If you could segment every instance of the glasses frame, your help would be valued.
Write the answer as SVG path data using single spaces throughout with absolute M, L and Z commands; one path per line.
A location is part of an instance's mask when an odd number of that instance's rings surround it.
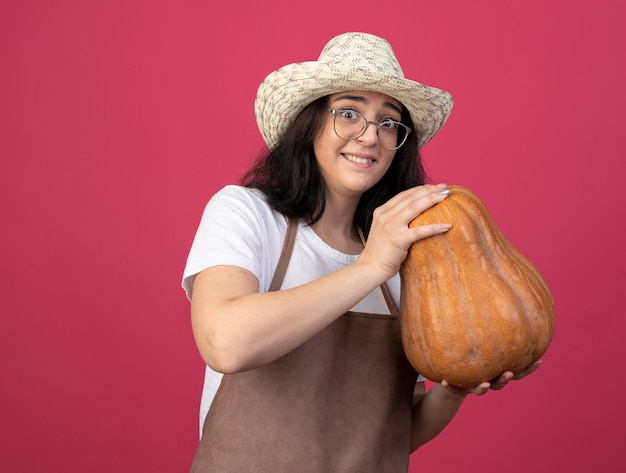
M 380 122 L 369 120 L 362 114 L 352 109 L 331 109 L 327 107 L 323 107 L 325 111 L 330 112 L 333 116 L 333 129 L 337 137 L 346 141 L 351 141 L 360 138 L 366 131 L 370 124 L 376 125 L 376 132 L 379 145 L 389 151 L 394 151 L 400 148 L 406 142 L 408 137 L 412 130 L 411 128 L 400 122 L 392 119 L 386 119 Z M 339 134 L 336 129 L 336 120 L 339 112 L 343 112 L 345 111 L 350 112 L 355 114 L 362 118 L 365 124 L 360 132 L 355 136 L 353 138 L 347 139 Z M 380 127 L 389 122 L 392 122 L 401 128 L 404 128 L 406 132 L 401 143 L 395 147 L 389 148 L 383 145 L 380 140 L 379 133 Z

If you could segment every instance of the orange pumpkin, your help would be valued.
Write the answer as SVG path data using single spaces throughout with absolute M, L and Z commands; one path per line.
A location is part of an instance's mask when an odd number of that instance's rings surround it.
M 438 382 L 444 380 L 457 387 L 471 387 L 493 379 L 505 371 L 517 372 L 530 365 L 545 353 L 554 334 L 554 304 L 549 288 L 539 272 L 497 229 L 483 202 L 467 188 L 460 186 L 450 186 L 450 194 L 445 200 L 424 212 L 410 223 L 410 227 L 435 223 L 452 223 L 453 227 L 448 232 L 421 240 L 412 245 L 402 268 L 401 327 L 403 345 L 406 356 L 417 371 L 428 379 Z

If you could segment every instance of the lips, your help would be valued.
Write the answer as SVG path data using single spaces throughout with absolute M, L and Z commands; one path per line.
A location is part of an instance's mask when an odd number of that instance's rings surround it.
M 348 160 L 357 164 L 362 164 L 360 165 L 373 163 L 375 160 L 372 158 L 366 158 L 353 155 L 349 154 L 344 154 L 343 156 Z

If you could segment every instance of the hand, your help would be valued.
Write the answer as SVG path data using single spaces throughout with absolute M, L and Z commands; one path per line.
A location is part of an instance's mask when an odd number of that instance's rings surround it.
M 465 389 L 456 387 L 451 385 L 445 380 L 441 382 L 441 385 L 447 389 L 450 394 L 461 395 L 473 394 L 477 396 L 481 396 L 485 394 L 490 390 L 500 390 L 506 386 L 511 380 L 520 380 L 537 370 L 541 364 L 541 360 L 537 360 L 537 361 L 515 374 L 511 371 L 507 371 L 495 378 L 490 382 L 484 382 L 475 387 Z
M 399 270 L 402 263 L 407 257 L 410 246 L 417 241 L 449 230 L 452 226 L 445 222 L 408 228 L 409 223 L 416 217 L 427 209 L 444 200 L 447 195 L 445 183 L 436 185 L 425 185 L 411 188 L 398 194 L 374 211 L 372 224 L 365 248 L 360 258 L 361 262 L 368 262 L 385 274 L 387 279 L 396 274 Z

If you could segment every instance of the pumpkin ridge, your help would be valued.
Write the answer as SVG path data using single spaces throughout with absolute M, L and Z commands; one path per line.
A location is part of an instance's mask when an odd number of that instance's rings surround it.
M 475 299 L 472 294 L 467 294 L 451 291 L 449 287 L 459 287 L 463 285 L 471 285 L 473 275 L 468 273 L 459 263 L 462 259 L 453 253 L 450 247 L 450 240 L 466 240 L 467 236 L 457 236 L 450 230 L 448 239 L 441 236 L 436 236 L 429 239 L 431 244 L 441 243 L 441 248 L 437 248 L 438 253 L 451 254 L 453 257 L 447 259 L 445 270 L 446 278 L 436 277 L 441 271 L 434 272 L 432 277 L 428 277 L 416 270 L 415 282 L 421 291 L 423 297 L 417 307 L 427 306 L 429 311 L 437 313 L 436 317 L 439 322 L 439 330 L 431 324 L 422 327 L 421 334 L 416 334 L 422 344 L 430 345 L 423 358 L 429 360 L 436 358 L 440 360 L 445 360 L 443 364 L 463 365 L 466 372 L 471 372 L 476 369 L 473 365 L 474 356 L 477 349 L 468 338 L 471 332 L 469 320 L 476 314 L 467 314 L 459 319 L 456 324 L 446 318 L 448 314 L 442 312 L 440 308 L 435 305 L 436 301 L 441 299 L 440 293 L 444 288 L 448 293 L 447 302 L 463 309 L 468 312 L 476 303 Z M 427 251 L 425 247 L 417 241 L 414 253 L 420 260 L 427 259 L 426 267 L 442 266 L 440 262 L 434 263 L 432 251 Z M 446 372 L 441 370 L 440 365 L 430 362 L 429 367 L 436 373 L 438 380 L 446 379 L 452 382 L 456 380 Z M 452 353 L 458 348 L 450 338 L 463 340 L 463 353 L 457 356 Z M 432 223 L 436 220 L 443 221 L 451 219 L 435 217 L 423 219 L 423 224 Z M 449 207 L 457 206 L 458 202 L 450 200 Z M 440 213 L 449 214 L 445 208 L 439 207 Z M 424 264 L 417 264 L 416 269 L 422 268 Z M 453 329 L 455 334 L 445 333 Z M 463 226 L 455 222 L 457 228 Z M 456 232 L 463 233 L 459 228 Z M 428 213 L 422 215 L 428 218 Z M 468 295 L 473 297 L 468 300 Z
M 428 367 L 433 377 L 437 377 L 441 376 L 437 366 L 429 360 L 436 358 L 430 355 L 435 351 L 437 356 L 440 346 L 431 343 L 431 339 L 433 336 L 433 329 L 432 324 L 426 326 L 427 320 L 422 320 L 422 330 L 420 333 L 421 344 L 425 347 L 429 355 L 423 359 L 430 361 Z M 434 275 L 426 281 L 420 279 L 419 274 L 416 279 L 422 286 L 426 286 L 426 290 L 431 294 L 434 292 L 438 291 L 437 282 Z M 433 255 L 429 252 L 423 252 L 423 258 L 429 260 L 429 264 L 433 264 Z M 446 317 L 439 310 L 437 317 Z M 427 300 L 436 300 L 437 298 L 433 293 L 433 296 Z M 446 340 L 443 345 L 447 344 Z
M 415 369 L 429 379 L 435 378 L 439 375 L 436 367 L 428 361 L 437 356 L 435 345 L 430 345 L 431 328 L 424 325 L 427 321 L 417 318 L 414 322 L 416 325 L 414 330 L 410 331 L 402 331 L 403 337 L 403 344 L 410 347 L 414 346 L 426 355 L 418 363 L 411 361 Z M 402 276 L 403 288 L 402 293 L 403 297 L 401 307 L 407 304 L 413 304 L 420 308 L 422 302 L 418 300 L 412 301 L 405 300 L 407 292 L 404 286 L 406 280 L 414 280 L 416 284 L 420 289 L 423 298 L 431 300 L 436 300 L 435 294 L 431 294 L 435 286 L 430 281 L 426 281 L 420 275 L 418 270 L 419 266 L 414 268 L 403 268 Z M 423 251 L 418 257 L 431 260 L 433 256 Z M 417 247 L 411 250 L 417 253 L 421 250 Z M 411 336 L 404 336 L 409 332 Z M 424 365 L 423 362 L 427 362 L 427 366 Z M 428 264 L 433 264 L 430 260 Z
M 494 229 L 490 221 L 483 215 L 479 215 L 476 221 L 469 221 L 467 225 L 471 230 L 463 243 L 473 248 L 476 253 L 473 258 L 480 264 L 481 271 L 467 271 L 472 278 L 468 283 L 468 292 L 475 294 L 475 288 L 477 284 L 486 284 L 493 289 L 497 296 L 493 298 L 477 298 L 477 310 L 474 311 L 473 318 L 482 320 L 481 328 L 474 330 L 473 346 L 476 353 L 473 362 L 471 371 L 467 373 L 477 384 L 483 381 L 488 381 L 503 371 L 503 367 L 508 361 L 504 347 L 518 345 L 515 334 L 519 329 L 519 322 L 506 312 L 498 309 L 502 299 L 507 299 L 512 306 L 519 306 L 519 296 L 507 286 L 500 283 L 503 277 L 502 267 L 494 257 L 494 253 L 481 251 L 485 247 L 492 247 L 495 252 L 502 252 L 497 236 L 483 228 Z M 489 347 L 489 338 L 499 336 L 494 333 L 494 327 L 502 327 L 499 331 L 500 343 L 492 345 L 488 356 L 484 347 Z M 480 377 L 479 373 L 485 370 L 485 364 L 489 365 L 489 373 Z M 466 259 L 465 264 L 471 264 L 471 259 Z M 487 361 L 483 360 L 486 356 L 490 357 Z M 465 195 L 463 201 L 468 201 Z M 472 245 L 471 241 L 478 241 Z M 512 301 L 518 299 L 517 304 Z M 474 279 L 479 278 L 480 283 Z
M 476 371 L 480 369 L 478 365 L 482 350 L 480 340 L 489 337 L 489 330 L 485 329 L 477 331 L 473 327 L 472 319 L 482 318 L 485 311 L 485 305 L 488 301 L 482 300 L 474 290 L 476 279 L 482 276 L 468 268 L 467 262 L 471 260 L 480 261 L 481 257 L 477 247 L 464 244 L 471 239 L 471 235 L 481 237 L 476 226 L 463 215 L 465 222 L 459 230 L 466 229 L 459 232 L 460 247 L 465 246 L 466 251 L 460 251 L 456 259 L 461 275 L 459 284 L 455 293 L 459 292 L 466 295 L 464 304 L 459 306 L 459 310 L 463 313 L 460 317 L 463 323 L 463 353 L 459 353 L 458 363 L 462 366 L 466 376 L 472 379 L 476 378 Z M 463 202 L 460 200 L 456 202 L 457 207 L 462 207 Z M 451 382 L 460 382 L 450 375 Z M 463 287 L 468 287 L 467 291 L 459 291 Z
M 515 261 L 510 265 L 512 270 L 516 270 L 516 272 L 529 279 L 533 279 L 533 284 L 529 284 L 526 289 L 531 292 L 533 297 L 528 298 L 538 304 L 537 312 L 548 313 L 552 313 L 554 309 L 552 298 L 547 284 L 537 269 L 530 260 L 524 257 L 520 251 L 498 231 L 500 237 L 505 243 L 509 258 Z M 534 341 L 529 348 L 530 353 L 529 358 L 541 356 L 547 348 L 547 343 L 544 337 L 539 336 L 540 333 L 548 332 L 551 339 L 553 332 L 553 317 L 549 317 L 540 330 L 534 329 L 537 333 L 533 339 Z M 530 330 L 532 330 L 533 325 L 530 320 L 526 320 Z M 518 293 L 518 297 L 522 298 L 524 303 L 528 303 L 522 294 Z M 534 317 L 539 323 L 543 319 Z M 523 272 L 519 267 L 523 267 Z
M 496 273 L 496 280 L 505 280 L 509 271 L 517 272 L 515 265 L 508 262 L 503 256 L 511 257 L 515 254 L 510 251 L 512 247 L 495 225 L 494 221 L 487 213 L 483 213 L 478 218 L 481 224 L 475 223 L 478 238 L 485 247 L 491 247 L 493 251 L 486 253 L 492 271 Z M 512 362 L 507 358 L 504 346 L 508 343 L 511 348 L 520 351 L 525 348 L 525 352 L 522 358 L 529 360 L 532 352 L 532 344 L 524 346 L 517 338 L 520 331 L 529 332 L 528 319 L 522 315 L 516 316 L 516 320 L 512 320 L 511 315 L 498 310 L 494 314 L 497 319 L 491 320 L 491 324 L 501 322 L 503 326 L 508 326 L 509 330 L 503 340 L 501 345 L 496 345 L 498 353 L 497 359 L 500 363 L 499 368 L 492 370 L 495 377 L 504 370 L 504 366 Z M 504 291 L 511 304 L 512 308 L 523 307 L 524 303 L 524 297 L 519 291 L 509 285 L 498 287 L 498 291 Z M 490 280 L 490 284 L 494 287 L 495 282 Z M 489 230 L 481 232 L 481 227 Z M 486 209 L 483 202 L 482 207 Z
M 471 364 L 472 351 L 467 349 L 467 338 L 470 326 L 468 315 L 460 317 L 455 325 L 453 313 L 438 307 L 445 321 L 439 325 L 439 330 L 435 331 L 431 330 L 431 343 L 439 347 L 439 358 L 440 362 L 436 364 L 438 377 L 453 382 L 453 378 L 445 368 L 445 364 L 453 364 L 466 365 Z M 455 258 L 449 239 L 442 238 L 446 253 L 453 256 L 448 262 L 446 277 L 437 277 L 436 282 L 437 300 L 442 300 L 447 293 L 447 302 L 463 308 L 471 307 L 472 294 L 455 291 L 451 291 L 449 287 L 458 287 L 466 281 L 468 276 L 461 265 L 459 259 Z M 456 354 L 461 344 L 465 347 L 462 353 Z M 430 256 L 434 261 L 434 255 L 429 251 Z M 464 343 L 454 342 L 460 340 Z M 443 338 L 445 342 L 441 343 Z
M 525 355 L 521 357 L 526 363 L 519 363 L 513 368 L 522 369 L 535 360 L 545 352 L 547 345 L 544 341 L 545 337 L 539 335 L 547 329 L 551 336 L 551 330 L 546 326 L 538 330 L 535 322 L 542 320 L 534 315 L 538 312 L 545 313 L 552 313 L 553 308 L 550 304 L 546 305 L 541 302 L 552 299 L 547 285 L 536 268 L 497 228 L 492 218 L 488 217 L 493 231 L 497 238 L 502 249 L 506 254 L 507 258 L 500 271 L 509 271 L 515 274 L 519 280 L 527 279 L 532 280 L 531 284 L 524 285 L 524 290 L 530 292 L 532 297 L 528 297 L 524 292 L 514 291 L 521 305 L 540 305 L 531 313 L 527 312 L 523 318 L 524 329 L 533 336 L 528 337 L 530 341 L 527 345 Z

